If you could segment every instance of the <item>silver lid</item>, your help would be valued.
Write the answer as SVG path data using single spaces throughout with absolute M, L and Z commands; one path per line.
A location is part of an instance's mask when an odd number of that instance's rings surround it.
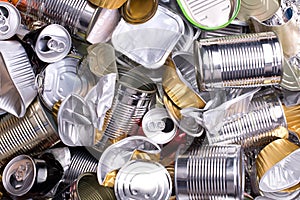
M 40 96 L 47 107 L 47 108 L 51 110 L 53 106 L 57 101 L 62 100 L 67 96 L 72 93 L 80 95 L 84 97 L 91 87 L 89 82 L 88 77 L 78 73 L 79 59 L 70 57 L 67 57 L 62 60 L 48 65 L 44 70 L 38 77 L 38 83 L 40 90 Z
M 132 160 L 122 167 L 117 174 L 114 188 L 116 196 L 118 200 L 140 199 L 159 200 L 166 200 L 170 197 L 172 190 L 172 183 L 171 178 L 167 170 L 160 164 L 156 162 L 151 161 L 139 160 Z
M 161 6 L 158 6 L 158 10 L 152 19 L 142 24 L 135 25 L 126 23 L 124 20 L 121 20 L 113 33 L 112 38 L 112 43 L 115 49 L 128 57 L 134 61 L 142 65 L 147 68 L 158 68 L 164 64 L 167 58 L 185 31 L 185 27 L 183 21 L 180 16 L 176 14 Z
M 72 43 L 70 34 L 68 32 L 63 26 L 56 24 L 51 24 L 44 28 L 39 35 L 35 45 L 35 51 L 40 60 L 49 63 L 57 62 L 58 61 L 65 57 L 70 51 Z
M 2 179 L 4 187 L 8 193 L 9 193 L 15 196 L 22 196 L 29 192 L 29 191 L 33 186 L 35 182 L 36 174 L 36 168 L 34 162 L 31 157 L 30 157 L 26 155 L 19 155 L 11 160 L 6 166 L 4 169 L 3 173 L 3 177 Z
M 21 23 L 21 17 L 19 12 L 12 4 L 4 2 L 0 2 L 0 40 L 5 40 L 10 38 L 16 34 Z
M 177 127 L 164 108 L 154 108 L 146 113 L 142 121 L 142 128 L 144 133 L 148 138 L 152 140 L 158 144 L 165 144 L 172 140 L 175 136 L 176 135 Z

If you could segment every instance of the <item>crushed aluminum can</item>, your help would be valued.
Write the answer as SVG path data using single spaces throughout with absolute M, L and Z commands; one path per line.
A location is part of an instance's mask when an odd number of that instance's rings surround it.
M 16 34 L 18 30 L 21 23 L 21 17 L 19 11 L 12 5 L 8 3 L 4 2 L 0 2 L 0 40 L 5 40 L 10 38 Z
M 187 153 L 177 157 L 175 165 L 175 181 L 176 199 L 181 200 L 190 200 L 209 199 L 213 197 L 217 199 L 234 199 L 238 200 L 243 199 L 244 185 L 244 158 L 243 149 L 238 145 L 229 145 L 223 146 L 204 146 L 195 148 Z
M 143 199 L 160 200 L 164 200 L 168 199 L 171 195 L 172 189 L 172 185 L 171 178 L 167 170 L 160 164 L 156 162 L 151 161 L 137 160 L 132 160 L 125 164 L 119 171 L 117 175 L 114 188 L 116 196 L 118 200 Z
M 25 50 L 20 42 L 12 40 L 8 40 L 6 41 L 0 41 L 0 52 L 1 54 L 0 59 L 1 79 L 0 77 L 1 85 L 0 83 L 1 89 L 0 108 L 5 111 L 14 115 L 14 116 L 21 117 L 25 116 L 26 109 L 35 98 L 37 94 L 37 91 L 34 84 L 35 80 L 35 75 L 28 57 Z
M 197 79 L 200 90 L 212 90 L 216 88 L 237 87 L 255 87 L 262 86 L 277 85 L 280 83 L 282 76 L 282 71 L 284 59 L 281 45 L 278 38 L 274 32 L 264 32 L 262 33 L 246 34 L 235 36 L 220 37 L 200 40 L 196 42 L 194 52 L 196 57 Z
M 158 144 L 165 144 L 171 141 L 175 136 L 177 131 L 177 127 L 164 108 L 155 108 L 148 111 L 143 118 L 142 123 L 142 128 L 144 133 L 147 137 L 148 138 L 152 140 Z
M 67 30 L 62 26 L 57 24 L 51 24 L 42 29 L 42 30 L 39 34 L 37 39 L 35 42 L 35 51 L 39 59 L 47 63 L 51 63 L 59 61 L 68 55 L 70 51 L 72 46 L 72 42 L 71 37 Z
M 41 158 L 33 158 L 29 156 L 25 155 L 20 155 L 16 157 L 9 162 L 4 169 L 3 174 L 3 184 L 7 192 L 14 196 L 23 197 L 43 196 L 52 189 L 63 176 L 63 169 L 59 162 L 52 157 L 48 154 L 44 154 Z

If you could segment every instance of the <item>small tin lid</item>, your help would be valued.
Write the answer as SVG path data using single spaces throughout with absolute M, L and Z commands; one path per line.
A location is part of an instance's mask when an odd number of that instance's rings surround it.
M 53 24 L 46 26 L 41 32 L 36 41 L 35 47 L 35 51 L 40 60 L 41 60 L 47 63 L 51 63 L 56 62 L 62 59 L 66 56 L 67 56 L 71 49 L 72 44 L 71 37 L 67 30 L 62 26 L 57 24 Z
M 33 186 L 35 182 L 36 174 L 36 168 L 34 162 L 31 157 L 30 157 L 26 155 L 19 155 L 11 160 L 6 166 L 4 169 L 3 173 L 3 177 L 2 179 L 4 187 L 8 193 L 9 193 L 15 196 L 22 196 L 29 192 L 30 190 Z
M 177 0 L 178 3 L 183 13 L 188 20 L 194 25 L 200 28 L 207 30 L 214 30 L 222 28 L 230 24 L 234 20 L 238 13 L 240 8 L 240 0 L 189 0 L 191 1 L 185 0 Z
M 154 108 L 146 113 L 142 121 L 142 127 L 145 134 L 148 138 L 152 140 L 158 144 L 165 144 L 172 140 L 175 136 L 176 135 L 177 127 L 164 108 Z
M 167 170 L 160 164 L 156 162 L 151 161 L 139 160 L 132 160 L 124 165 L 119 171 L 117 175 L 114 188 L 116 196 L 118 200 L 142 199 L 157 200 L 167 200 L 171 196 L 172 188 L 172 181 L 170 176 Z
M 16 34 L 21 23 L 21 17 L 19 12 L 16 8 L 16 7 L 9 3 L 4 2 L 0 2 L 0 40 L 5 40 L 10 38 Z
M 85 96 L 91 87 L 89 82 L 88 77 L 78 73 L 79 59 L 70 57 L 67 57 L 62 60 L 48 65 L 44 70 L 38 77 L 37 84 L 40 89 L 39 91 L 41 99 L 43 100 L 43 102 L 48 109 L 51 110 L 53 106 L 57 101 L 62 100 L 67 96 L 72 93 L 82 95 L 80 96 Z
M 158 0 L 127 0 L 129 1 L 125 2 L 121 8 L 121 15 L 125 21 L 132 24 L 136 24 L 143 23 L 151 19 L 155 14 L 157 10 L 158 6 Z

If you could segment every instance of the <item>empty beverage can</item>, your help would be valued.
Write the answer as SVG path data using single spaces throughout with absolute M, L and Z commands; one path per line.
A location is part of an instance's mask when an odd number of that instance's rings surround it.
M 0 2 L 0 40 L 5 40 L 10 38 L 16 34 L 21 23 L 21 17 L 19 11 L 11 4 L 4 2 Z

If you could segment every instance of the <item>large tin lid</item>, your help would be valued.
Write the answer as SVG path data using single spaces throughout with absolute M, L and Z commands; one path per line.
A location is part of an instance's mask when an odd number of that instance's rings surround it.
M 0 40 L 5 40 L 10 38 L 16 34 L 21 23 L 21 17 L 19 12 L 12 4 L 4 2 L 0 2 Z
M 172 181 L 170 176 L 167 170 L 160 164 L 156 162 L 151 161 L 139 160 L 132 160 L 122 167 L 117 174 L 114 188 L 116 196 L 118 200 L 142 199 L 157 200 L 167 200 L 171 196 L 172 188 Z

